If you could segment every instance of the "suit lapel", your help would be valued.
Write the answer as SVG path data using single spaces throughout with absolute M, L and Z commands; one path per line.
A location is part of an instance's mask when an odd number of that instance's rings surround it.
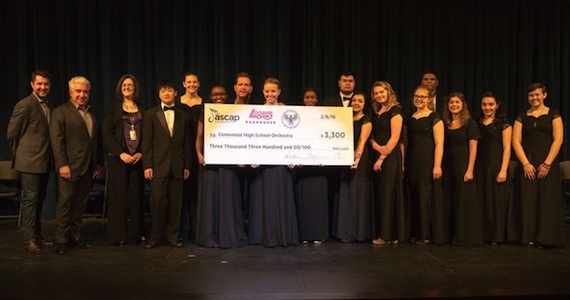
M 164 129 L 168 135 L 169 137 L 170 135 L 170 131 L 169 131 L 165 116 L 163 111 L 161 107 L 159 106 L 157 109 L 156 113 L 155 113 L 160 124 Z M 175 119 L 176 121 L 176 116 Z

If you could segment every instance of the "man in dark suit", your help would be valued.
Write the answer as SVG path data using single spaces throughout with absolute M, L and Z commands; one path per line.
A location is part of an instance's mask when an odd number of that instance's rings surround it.
M 59 195 L 56 208 L 56 228 L 55 233 L 56 243 L 56 255 L 63 255 L 67 250 L 68 246 L 83 248 L 91 247 L 81 239 L 80 230 L 81 224 L 93 178 L 99 178 L 102 174 L 102 153 L 99 142 L 99 127 L 95 114 L 89 111 L 89 104 L 90 82 L 84 77 L 79 76 L 72 78 L 69 82 L 69 89 L 70 101 L 54 109 L 51 117 L 50 128 L 50 134 L 55 162 L 55 167 L 59 174 L 58 186 L 59 190 Z
M 41 220 L 42 208 L 46 195 L 48 180 L 53 161 L 50 142 L 49 129 L 50 114 L 52 109 L 47 97 L 50 91 L 51 79 L 49 73 L 43 70 L 37 70 L 32 73 L 30 84 L 32 88 L 32 94 L 20 100 L 14 108 L 8 125 L 7 136 L 8 142 L 14 154 L 12 166 L 21 173 L 21 204 L 22 208 L 21 212 L 22 222 L 20 228 L 26 251 L 35 254 L 41 254 L 41 247 L 52 246 L 53 242 L 44 240 L 41 233 Z
M 189 178 L 192 159 L 190 148 L 193 144 L 188 131 L 188 122 L 181 111 L 175 108 L 176 89 L 174 83 L 170 81 L 164 81 L 158 84 L 158 94 L 162 104 L 145 111 L 143 119 L 143 166 L 145 179 L 151 180 L 150 210 L 151 214 L 151 233 L 146 248 L 151 249 L 156 247 L 164 238 L 170 246 L 178 248 L 182 247 L 182 243 L 178 241 L 183 191 L 183 180 Z
M 355 78 L 353 73 L 349 71 L 346 71 L 341 73 L 338 80 L 339 94 L 332 97 L 327 98 L 323 103 L 324 106 L 336 106 L 351 107 L 351 102 L 352 97 L 354 94 L 355 84 Z

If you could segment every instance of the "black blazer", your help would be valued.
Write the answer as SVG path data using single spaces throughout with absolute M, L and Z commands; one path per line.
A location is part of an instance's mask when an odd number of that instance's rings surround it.
M 335 95 L 335 96 L 327 98 L 323 103 L 323 106 L 338 106 L 342 107 L 343 105 L 343 101 L 340 96 L 341 95 Z
M 51 148 L 48 121 L 38 100 L 32 93 L 30 95 L 20 100 L 15 106 L 8 125 L 7 134 L 8 143 L 13 153 L 13 167 L 21 172 L 30 173 L 47 173 L 52 166 L 53 156 Z M 53 109 L 50 103 L 47 103 L 50 113 Z
M 193 144 L 190 137 L 188 120 L 180 110 L 176 109 L 172 138 L 170 135 L 162 107 L 159 105 L 145 111 L 143 118 L 143 139 L 142 143 L 143 163 L 143 169 L 152 168 L 154 177 L 167 177 L 170 171 L 175 178 L 183 179 L 184 169 L 190 170 L 192 161 L 190 150 Z
M 102 127 L 102 134 L 104 150 L 107 155 L 115 157 L 126 151 L 126 147 L 123 136 L 123 123 L 122 114 L 123 116 L 122 100 L 117 100 L 107 107 Z M 136 152 L 142 153 L 142 132 L 137 137 L 140 141 Z M 145 109 L 142 103 L 136 102 L 140 113 L 144 116 Z
M 54 154 L 55 166 L 56 170 L 65 165 L 69 165 L 72 172 L 72 176 L 79 176 L 83 175 L 92 167 L 98 165 L 102 165 L 102 153 L 100 143 L 100 134 L 98 121 L 94 113 L 88 111 L 93 121 L 92 137 L 89 136 L 87 127 L 82 117 L 72 102 L 68 101 L 54 109 L 51 115 L 50 126 L 50 132 L 51 142 Z

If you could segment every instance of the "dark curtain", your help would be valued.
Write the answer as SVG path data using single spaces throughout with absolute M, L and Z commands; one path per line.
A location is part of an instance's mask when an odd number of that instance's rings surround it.
M 418 0 L 378 1 L 292 0 L 288 1 L 156 0 L 7 0 L 0 2 L 0 30 L 3 42 L 0 50 L 2 103 L 0 111 L 2 120 L 1 130 L 5 132 L 10 113 L 16 101 L 30 93 L 30 73 L 37 68 L 48 69 L 53 75 L 51 100 L 57 105 L 68 100 L 67 82 L 72 76 L 83 75 L 92 81 L 91 104 L 101 118 L 106 105 L 112 100 L 116 82 L 123 73 L 134 74 L 142 84 L 142 101 L 150 106 L 158 104 L 155 86 L 159 80 L 170 79 L 179 84 L 179 95 L 183 93 L 182 82 L 184 71 L 192 70 L 199 74 L 202 86 L 199 93 L 206 98 L 213 83 L 222 82 L 233 97 L 234 75 L 244 70 L 254 77 L 254 99 L 262 100 L 261 88 L 265 77 L 277 77 L 282 83 L 282 102 L 298 105 L 302 88 L 312 85 L 322 92 L 321 98 L 337 94 L 337 74 L 343 70 L 352 70 L 356 76 L 358 90 L 368 92 L 374 80 L 387 80 L 392 84 L 402 101 L 409 99 L 424 70 L 436 70 L 440 79 L 439 94 L 461 91 L 469 98 L 472 115 L 479 116 L 479 96 L 485 91 L 494 91 L 506 106 L 510 117 L 527 108 L 526 88 L 531 82 L 540 81 L 548 87 L 547 105 L 560 110 L 564 117 L 569 115 L 570 45 L 570 0 L 504 0 L 422 1 Z M 11 159 L 11 154 L 4 138 L 0 140 L 1 159 Z M 569 157 L 566 143 L 562 151 L 563 158 Z

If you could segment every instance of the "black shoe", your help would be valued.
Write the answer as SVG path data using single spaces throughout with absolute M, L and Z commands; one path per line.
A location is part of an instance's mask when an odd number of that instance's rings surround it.
M 80 239 L 76 239 L 71 243 L 71 247 L 82 248 L 90 248 L 91 246 Z
M 66 244 L 58 243 L 57 242 L 55 249 L 56 256 L 57 255 L 64 255 L 67 250 L 67 248 Z

